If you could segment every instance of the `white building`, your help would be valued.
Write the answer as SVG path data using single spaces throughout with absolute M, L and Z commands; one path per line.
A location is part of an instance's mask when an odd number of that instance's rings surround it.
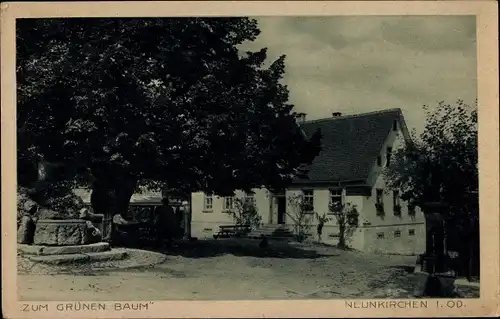
M 409 209 L 408 204 L 399 199 L 399 192 L 387 189 L 381 171 L 390 161 L 391 152 L 410 139 L 409 134 L 400 108 L 387 110 L 356 115 L 344 116 L 337 114 L 330 118 L 304 122 L 301 126 L 305 134 L 310 136 L 319 128 L 322 134 L 322 150 L 307 170 L 307 177 L 294 180 L 283 194 L 274 194 L 266 189 L 254 189 L 252 195 L 237 191 L 235 197 L 253 196 L 258 211 L 264 224 L 273 225 L 285 225 L 291 228 L 289 197 L 299 193 L 312 204 L 315 213 L 331 215 L 331 220 L 323 227 L 323 242 L 337 244 L 339 231 L 336 221 L 328 208 L 331 202 L 351 203 L 356 206 L 359 213 L 359 225 L 347 242 L 353 248 L 362 251 L 407 254 L 417 254 L 425 251 L 425 229 L 423 213 L 417 208 Z M 199 192 L 192 194 L 192 217 L 191 230 L 192 236 L 200 238 L 211 238 L 218 230 L 218 226 L 235 224 L 228 211 L 234 208 L 234 198 L 213 196 Z M 317 221 L 312 213 L 311 235 L 315 235 Z

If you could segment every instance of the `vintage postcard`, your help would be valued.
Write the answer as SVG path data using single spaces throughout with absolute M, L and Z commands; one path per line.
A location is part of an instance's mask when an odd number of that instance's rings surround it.
M 498 14 L 495 1 L 322 2 L 302 1 L 202 1 L 140 2 L 103 2 L 3 3 L 1 7 L 2 169 L 2 271 L 3 315 L 7 318 L 398 317 L 499 316 L 499 195 Z

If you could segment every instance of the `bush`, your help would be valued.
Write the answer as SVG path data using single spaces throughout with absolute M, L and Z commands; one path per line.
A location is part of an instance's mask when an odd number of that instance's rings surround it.
M 337 221 L 337 224 L 339 228 L 339 238 L 338 247 L 343 249 L 347 247 L 346 239 L 351 236 L 354 230 L 358 227 L 359 223 L 359 213 L 357 209 L 356 205 L 351 205 L 351 203 L 347 203 L 344 205 L 331 205 L 330 210 L 334 215 Z
M 54 184 L 52 185 L 43 185 L 37 188 L 31 189 L 22 187 L 18 187 L 17 202 L 17 217 L 18 223 L 22 216 L 28 214 L 41 219 L 79 219 L 80 209 L 84 207 L 83 200 L 77 196 L 68 188 Z M 28 212 L 29 207 L 33 207 L 38 206 L 35 210 Z
M 258 212 L 257 208 L 254 202 L 250 200 L 237 198 L 235 201 L 235 211 L 229 211 L 235 221 L 235 224 L 240 226 L 243 225 L 249 225 L 253 228 L 260 227 L 262 218 Z
M 312 217 L 314 217 L 311 205 L 305 201 L 303 195 L 296 195 L 288 198 L 290 209 L 290 213 L 287 209 L 287 216 L 289 216 L 293 223 L 294 231 L 295 232 L 297 241 L 302 242 L 308 237 Z

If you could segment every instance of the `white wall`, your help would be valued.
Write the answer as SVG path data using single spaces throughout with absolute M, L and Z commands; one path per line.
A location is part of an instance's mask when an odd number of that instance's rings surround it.
M 223 211 L 223 207 L 224 197 L 213 195 L 213 201 L 212 210 L 204 210 L 204 200 L 205 196 L 203 192 L 192 193 L 192 209 L 191 234 L 193 237 L 204 238 L 212 238 L 215 233 L 219 230 L 219 226 L 224 225 L 233 225 L 235 222 L 231 215 Z M 270 203 L 269 192 L 265 189 L 254 189 L 254 197 L 257 209 L 262 218 L 262 222 L 265 224 L 269 222 Z M 245 193 L 241 191 L 235 191 L 235 198 L 243 198 Z
M 382 159 L 382 165 L 380 168 L 377 164 L 377 160 L 374 159 L 372 171 L 369 178 L 370 185 L 373 185 L 371 196 L 364 196 L 363 201 L 363 218 L 373 226 L 388 225 L 411 223 L 424 223 L 424 218 L 422 213 L 418 207 L 416 208 L 415 217 L 410 217 L 408 214 L 408 207 L 407 202 L 400 200 L 401 210 L 401 217 L 394 215 L 393 198 L 393 193 L 391 190 L 387 189 L 382 172 L 385 168 L 387 164 L 387 158 L 386 153 L 387 147 L 391 146 L 393 148 L 393 152 L 404 145 L 405 142 L 404 137 L 399 125 L 397 132 L 391 131 L 379 154 Z M 383 189 L 384 191 L 383 201 L 385 214 L 382 216 L 377 216 L 375 204 L 376 204 L 376 189 Z
M 391 131 L 387 140 L 384 144 L 381 150 L 380 155 L 382 159 L 382 166 L 378 167 L 376 159 L 373 164 L 373 169 L 370 175 L 369 181 L 374 185 L 371 192 L 371 196 L 363 196 L 363 200 L 362 223 L 365 223 L 364 234 L 365 232 L 365 251 L 372 252 L 396 253 L 407 254 L 420 253 L 425 251 L 425 220 L 422 211 L 416 206 L 414 216 L 409 215 L 408 203 L 400 199 L 401 212 L 400 216 L 394 215 L 393 198 L 393 191 L 388 189 L 381 173 L 386 166 L 387 162 L 386 150 L 388 146 L 392 146 L 393 152 L 405 144 L 401 129 L 396 132 Z M 384 189 L 383 201 L 385 214 L 381 215 L 377 215 L 376 206 L 376 189 Z M 401 237 L 395 238 L 393 233 L 399 230 L 401 233 Z M 410 228 L 415 230 L 415 235 L 410 237 L 409 233 Z M 380 233 L 384 233 L 384 239 L 376 237 Z
M 406 225 L 398 225 L 386 227 L 368 227 L 363 230 L 365 243 L 364 251 L 366 252 L 394 254 L 415 255 L 425 252 L 425 224 L 408 224 Z M 400 231 L 400 236 L 396 237 L 395 231 Z M 410 230 L 414 230 L 414 235 L 410 235 Z M 383 234 L 383 238 L 379 238 L 378 234 Z
M 286 190 L 287 204 L 287 212 L 292 213 L 293 209 L 290 204 L 289 199 L 293 196 L 302 194 L 303 189 L 309 189 L 313 190 L 314 206 L 314 212 L 320 214 L 326 213 L 330 220 L 324 225 L 322 233 L 322 242 L 332 245 L 336 245 L 338 242 L 339 228 L 335 216 L 329 213 L 330 189 L 323 187 L 306 187 L 302 188 L 295 188 Z M 353 233 L 346 237 L 346 243 L 352 248 L 358 250 L 363 250 L 364 244 L 364 235 L 361 229 L 357 228 Z M 357 205 L 357 210 L 361 212 L 363 204 L 363 196 L 346 196 L 344 189 L 343 191 L 343 202 L 345 203 L 349 202 L 353 205 Z M 318 222 L 316 214 L 310 215 L 309 233 L 312 239 L 317 240 L 317 228 Z M 290 217 L 287 216 L 286 223 L 293 231 L 293 223 Z
M 371 196 L 363 196 L 363 220 L 368 222 L 372 226 L 377 226 L 412 223 L 424 223 L 424 217 L 422 212 L 417 206 L 415 209 L 415 215 L 413 216 L 409 215 L 408 203 L 400 199 L 401 212 L 400 216 L 394 214 L 393 197 L 393 191 L 386 188 L 386 186 L 382 175 L 380 175 L 371 191 Z M 376 206 L 376 189 L 384 189 L 383 201 L 385 214 L 381 215 L 377 215 Z

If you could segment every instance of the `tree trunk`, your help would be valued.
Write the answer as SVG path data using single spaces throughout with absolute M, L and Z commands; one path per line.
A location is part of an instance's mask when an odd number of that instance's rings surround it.
M 110 186 L 99 180 L 95 180 L 92 187 L 91 200 L 91 204 L 93 209 L 96 214 L 100 214 L 104 215 L 103 222 L 103 229 L 102 240 L 109 243 L 111 242 L 112 228 L 112 221 L 114 210 L 114 194 Z
M 94 183 L 91 196 L 91 203 L 95 213 L 102 214 L 104 215 L 103 226 L 103 241 L 111 243 L 113 238 L 113 218 L 116 214 L 120 214 L 124 219 L 128 219 L 127 214 L 131 196 L 132 196 L 137 182 L 136 180 L 118 181 L 114 183 L 110 183 L 109 181 L 96 180 Z
M 184 239 L 191 239 L 191 229 L 192 209 L 192 203 L 191 196 L 189 196 L 188 201 L 188 208 L 185 213 L 184 220 Z
M 346 247 L 345 240 L 345 227 L 344 225 L 340 225 L 339 228 L 339 238 L 338 247 L 343 249 L 344 248 Z
M 134 216 L 129 216 L 128 212 L 129 208 L 130 200 L 134 192 L 135 188 L 137 184 L 137 180 L 127 180 L 122 183 L 118 183 L 118 185 L 114 188 L 116 203 L 116 209 L 115 214 L 120 214 L 124 219 L 128 219 Z

